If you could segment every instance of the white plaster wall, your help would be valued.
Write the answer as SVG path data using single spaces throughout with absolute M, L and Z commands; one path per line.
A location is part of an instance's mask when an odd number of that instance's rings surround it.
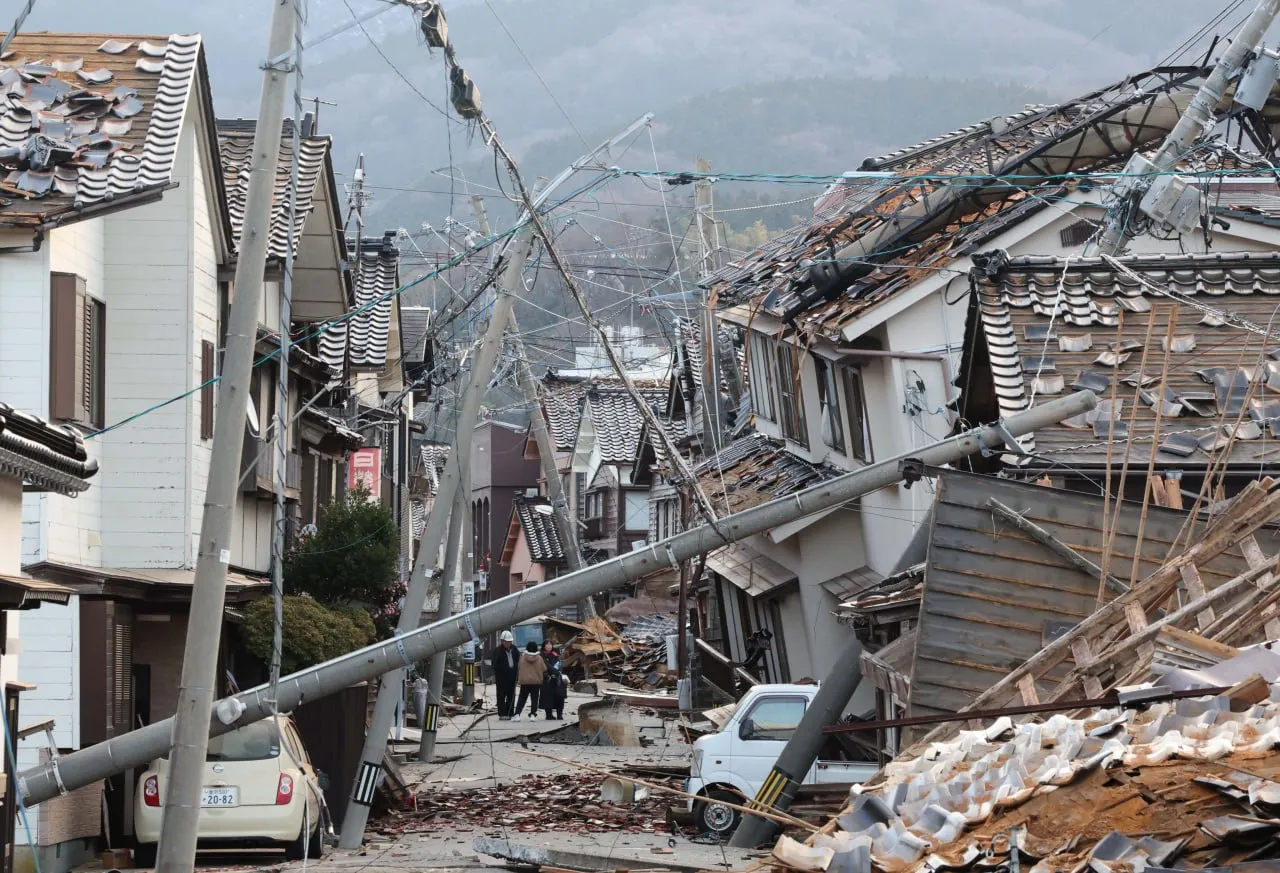
M 0 573 L 17 575 L 21 567 L 22 515 L 23 511 L 22 480 L 0 475 Z M 5 683 L 18 679 L 18 664 L 20 652 L 11 649 L 9 653 L 0 658 L 0 688 Z M 9 612 L 7 620 L 7 636 L 12 640 L 20 637 L 20 614 L 17 610 Z M 4 772 L 8 757 L 0 756 L 0 772 Z
M 192 389 L 200 384 L 201 366 L 201 342 L 206 341 L 218 345 L 218 255 L 215 245 L 215 227 L 217 206 L 204 165 L 195 149 L 190 152 L 192 255 L 190 264 L 191 316 L 190 369 Z M 186 524 L 186 561 L 193 565 L 199 550 L 199 533 L 202 520 L 212 441 L 201 438 L 200 428 L 202 392 L 196 392 L 190 399 L 187 422 L 190 434 L 190 463 L 186 469 L 189 512 Z
M 194 350 L 191 305 L 194 138 L 193 121 L 187 120 L 173 171 L 178 187 L 165 193 L 161 201 L 108 216 L 105 239 L 109 256 L 106 266 L 108 317 L 107 341 L 108 417 L 112 422 L 146 411 L 145 416 L 106 435 L 98 486 L 103 500 L 103 563 L 113 567 L 182 567 L 190 565 L 189 470 L 192 442 L 199 437 L 192 424 L 197 401 L 190 396 L 156 410 L 152 407 L 190 391 L 198 374 L 198 347 Z
M 11 254 L 0 258 L 0 401 L 27 412 L 46 417 L 48 412 L 49 281 L 49 245 L 45 244 L 40 252 Z M 45 554 L 46 543 L 42 523 L 46 503 L 41 496 L 31 495 L 23 500 L 22 554 L 24 562 L 38 560 Z M 0 245 L 10 246 L 30 245 L 31 233 L 1 232 Z
M 46 559 L 89 566 L 102 566 L 102 539 L 100 534 L 102 517 L 102 494 L 96 487 L 76 497 L 51 494 L 29 496 L 42 506 L 45 527 Z M 109 343 L 114 326 L 110 306 L 106 293 L 104 257 L 106 219 L 100 218 L 80 222 L 52 231 L 48 239 L 50 271 L 74 274 L 84 279 L 90 296 L 108 303 L 106 326 Z M 87 450 L 103 464 L 103 438 L 87 440 Z M 109 387 L 105 413 L 108 424 L 111 420 L 113 412 Z
M 258 498 L 252 495 L 239 495 L 235 507 L 231 540 L 231 565 L 262 572 L 270 571 L 270 560 L 273 512 L 272 501 Z
M 80 606 L 78 597 L 73 596 L 67 606 L 44 606 L 26 613 L 22 619 L 22 654 L 20 658 L 18 674 L 21 681 L 34 683 L 37 687 L 22 697 L 22 722 L 28 724 L 51 719 L 55 721 L 55 740 L 60 748 L 79 748 L 80 736 L 78 691 L 80 678 Z M 19 767 L 23 769 L 39 764 L 39 751 L 46 745 L 46 737 L 42 734 L 20 742 L 18 752 Z

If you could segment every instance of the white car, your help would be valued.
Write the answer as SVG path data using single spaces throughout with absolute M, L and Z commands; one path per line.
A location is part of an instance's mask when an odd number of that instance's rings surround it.
M 288 718 L 262 720 L 210 739 L 202 791 L 197 845 L 202 849 L 229 847 L 283 847 L 289 860 L 323 856 L 322 778 L 311 764 L 296 729 Z M 135 801 L 136 864 L 141 867 L 154 866 L 170 765 L 167 755 L 153 762 L 142 776 Z

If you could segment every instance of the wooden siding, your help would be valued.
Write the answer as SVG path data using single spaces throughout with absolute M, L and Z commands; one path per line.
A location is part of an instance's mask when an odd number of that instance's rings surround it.
M 954 712 L 1044 647 L 1048 635 L 1077 623 L 1094 611 L 1099 580 L 1080 572 L 1028 536 L 997 520 L 986 501 L 995 497 L 1098 565 L 1102 560 L 1103 498 L 963 473 L 945 472 L 939 477 L 911 687 L 911 715 Z M 1186 514 L 1149 506 L 1138 576 L 1143 578 L 1164 563 Z M 1121 510 L 1109 572 L 1123 581 L 1128 579 L 1137 543 L 1141 504 L 1124 503 Z M 1237 548 L 1200 569 L 1207 587 L 1214 587 L 1246 570 L 1247 564 Z M 1069 660 L 1049 675 L 1061 677 L 1071 666 Z

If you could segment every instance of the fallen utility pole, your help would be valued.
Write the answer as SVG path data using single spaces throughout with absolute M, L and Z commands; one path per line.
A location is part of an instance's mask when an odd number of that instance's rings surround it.
M 1197 141 L 1212 129 L 1216 121 L 1216 109 L 1225 97 L 1227 86 L 1241 74 L 1280 11 L 1280 0 L 1261 0 L 1250 14 L 1210 74 L 1205 80 L 1156 153 L 1149 161 L 1140 154 L 1135 154 L 1125 168 L 1123 176 L 1114 189 L 1118 201 L 1108 210 L 1106 224 L 1099 244 L 1102 251 L 1113 255 L 1120 254 L 1135 235 L 1136 212 L 1147 212 L 1160 223 L 1161 210 L 1151 210 L 1143 206 L 1150 192 L 1165 210 L 1169 196 L 1159 196 L 1152 188 L 1157 184 L 1164 185 L 1171 196 L 1181 202 L 1176 178 L 1169 175 Z M 1196 191 L 1196 183 L 1191 183 L 1190 190 Z M 1275 77 L 1271 72 L 1271 86 Z
M 477 420 L 482 399 L 498 361 L 503 335 L 511 313 L 516 289 L 523 286 L 522 272 L 532 245 L 531 228 L 526 225 L 512 240 L 505 252 L 506 260 L 488 325 L 475 355 L 459 409 L 454 440 L 432 511 L 429 516 L 397 626 L 397 635 L 401 638 L 418 627 L 426 597 L 429 569 L 433 569 L 448 526 L 452 508 L 463 477 L 462 469 L 469 461 L 470 439 Z M 342 827 L 339 846 L 349 849 L 360 847 L 376 788 L 380 782 L 388 736 L 401 692 L 404 667 L 414 659 L 406 659 L 404 664 L 392 665 L 380 685 Z
M 705 524 L 588 568 L 533 587 L 280 679 L 278 702 L 281 711 L 369 680 L 475 638 L 502 629 L 596 593 L 611 590 L 725 545 L 840 505 L 901 481 L 900 462 L 912 458 L 934 466 L 952 463 L 987 448 L 1003 447 L 1006 436 L 1024 435 L 1096 407 L 1097 396 L 1085 390 L 1030 409 L 993 426 L 978 428 L 863 468 L 796 493 L 718 519 L 716 526 Z M 173 719 L 166 719 L 22 772 L 18 783 L 26 803 L 32 805 L 151 761 L 170 749 Z M 238 703 L 224 709 L 243 709 L 241 716 L 230 724 L 215 720 L 209 727 L 212 735 L 220 735 L 270 714 L 265 685 L 235 695 Z
M 466 550 L 464 545 L 465 527 L 464 520 L 469 512 L 470 500 L 469 470 L 464 468 L 463 479 L 455 495 L 451 512 L 448 536 L 439 589 L 439 604 L 436 615 L 437 622 L 452 616 L 454 585 L 462 585 L 463 563 Z M 434 753 L 443 698 L 443 684 L 447 653 L 442 651 L 433 655 L 429 662 L 427 674 L 428 693 L 423 722 L 419 726 L 421 735 L 417 759 L 421 762 L 430 762 Z
M 221 376 L 218 386 L 214 434 L 177 704 L 166 745 L 172 747 L 157 856 L 157 870 L 169 873 L 191 871 L 194 866 L 211 716 L 214 703 L 234 508 L 237 495 L 251 374 L 270 228 L 289 69 L 281 64 L 265 66 L 250 167 L 248 187 Z M 294 48 L 299 0 L 274 0 L 268 43 L 268 57 L 275 57 Z M 287 369 L 287 359 L 277 363 Z

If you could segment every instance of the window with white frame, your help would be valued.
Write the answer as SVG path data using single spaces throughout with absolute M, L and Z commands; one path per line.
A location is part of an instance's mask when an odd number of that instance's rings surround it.
M 801 371 L 799 351 L 795 346 L 785 342 L 777 342 L 777 372 L 779 391 L 779 409 L 778 422 L 785 437 L 804 446 L 809 447 L 800 377 Z
M 846 443 L 842 418 L 840 411 L 838 380 L 835 366 L 827 360 L 815 356 L 814 361 L 818 387 L 821 421 L 821 434 L 824 444 L 842 454 L 846 452 Z
M 775 396 L 773 351 L 774 340 L 754 332 L 749 335 L 750 362 L 749 367 L 749 380 L 754 414 L 771 422 L 775 420 L 774 401 Z
M 872 462 L 871 440 L 866 415 L 862 376 L 860 369 L 853 367 L 840 368 L 844 376 L 846 409 L 849 429 L 848 440 L 848 453 L 852 458 L 867 463 Z
M 649 506 L 648 493 L 644 491 L 625 491 L 625 500 L 624 531 L 648 531 Z

